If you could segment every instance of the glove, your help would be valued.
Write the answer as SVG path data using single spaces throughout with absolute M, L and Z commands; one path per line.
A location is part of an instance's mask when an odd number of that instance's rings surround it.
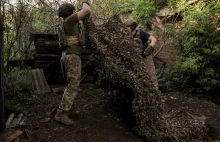
M 82 4 L 85 3 L 90 6 L 89 1 L 88 0 L 83 2 L 82 3 Z
M 146 49 L 145 49 L 143 54 L 147 56 L 151 55 L 153 53 L 154 49 L 150 44 Z

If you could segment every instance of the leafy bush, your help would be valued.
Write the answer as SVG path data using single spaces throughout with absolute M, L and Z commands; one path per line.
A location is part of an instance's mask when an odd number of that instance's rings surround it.
M 208 3 L 202 1 L 193 6 L 188 6 L 184 13 L 184 17 L 183 21 L 185 24 L 184 28 L 180 34 L 179 32 L 177 40 L 177 46 L 181 48 L 181 55 L 172 73 L 172 81 L 174 81 L 177 87 L 182 88 L 192 88 L 194 87 L 201 91 L 206 93 L 208 92 L 220 90 L 220 81 L 219 77 L 220 73 L 219 68 L 220 70 L 220 32 L 218 28 L 220 27 L 219 12 L 220 14 L 220 2 L 216 0 Z
M 5 95 L 6 101 L 6 106 L 8 109 L 17 110 L 18 110 L 20 106 L 25 106 L 26 104 L 30 104 L 43 103 L 41 102 L 45 101 L 45 96 L 42 94 L 35 94 L 33 89 L 32 87 L 31 80 L 28 75 L 28 69 L 21 69 L 15 68 L 9 73 L 5 81 L 6 85 L 5 90 L 6 97 Z
M 132 16 L 136 19 L 141 23 L 144 25 L 146 25 L 151 21 L 152 17 L 160 8 L 165 6 L 168 3 L 167 0 L 153 0 L 154 1 L 150 0 L 133 0 L 130 2 L 134 5 L 133 6 Z M 171 0 L 168 0 L 169 1 Z
M 144 25 L 148 25 L 151 20 L 153 15 L 162 7 L 166 5 L 170 4 L 170 5 L 174 3 L 173 0 L 97 0 L 91 3 L 94 10 L 93 12 L 99 13 L 105 17 L 111 16 L 116 14 L 127 13 L 131 13 L 132 18 L 137 20 L 140 23 Z

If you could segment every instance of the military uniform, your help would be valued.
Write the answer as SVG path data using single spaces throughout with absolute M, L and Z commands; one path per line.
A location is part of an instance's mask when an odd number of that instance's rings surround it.
M 64 124 L 69 125 L 73 125 L 73 122 L 69 117 L 67 112 L 71 109 L 74 101 L 78 93 L 80 87 L 81 73 L 81 67 L 82 69 L 80 54 L 80 49 L 85 42 L 84 38 L 80 32 L 79 23 L 80 21 L 78 20 L 77 13 L 73 13 L 68 17 L 64 18 L 63 27 L 63 28 L 65 35 L 64 39 L 66 44 L 67 44 L 67 49 L 64 50 L 62 54 L 61 61 L 61 66 L 63 73 L 63 74 L 66 79 L 69 85 L 65 88 L 63 96 L 55 117 L 55 120 Z
M 80 85 L 81 71 L 81 66 L 80 49 L 82 45 L 81 43 L 80 45 L 79 34 L 79 21 L 77 17 L 77 13 L 74 13 L 65 19 L 63 24 L 67 42 L 68 48 L 64 51 L 63 51 L 61 59 L 61 64 L 65 78 L 67 79 L 68 85 L 65 89 L 62 100 L 60 104 L 59 109 L 63 110 L 68 111 L 71 109 L 73 102 L 75 98 L 78 93 Z
M 61 60 L 63 68 L 65 68 L 64 71 L 68 84 L 68 85 L 65 89 L 59 108 L 60 109 L 67 111 L 68 111 L 71 109 L 73 102 L 75 98 L 78 93 L 80 85 L 81 71 L 81 60 L 79 56 L 75 54 L 66 54 L 65 51 L 62 55 Z

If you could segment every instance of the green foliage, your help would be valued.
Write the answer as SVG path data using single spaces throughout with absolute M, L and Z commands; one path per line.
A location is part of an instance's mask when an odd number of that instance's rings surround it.
M 155 1 L 149 0 L 132 0 L 133 5 L 134 3 L 134 8 L 132 14 L 132 16 L 136 19 L 141 23 L 145 25 L 150 21 L 152 17 L 160 8 L 165 6 L 166 4 L 167 6 L 167 0 L 163 1 L 165 0 L 156 0 L 158 1 L 154 0 Z
M 42 2 L 38 2 L 34 1 L 34 4 L 31 4 L 31 1 L 16 0 L 17 3 L 9 4 L 4 4 L 8 7 L 4 10 L 4 24 L 5 28 L 4 37 L 4 50 L 5 63 L 8 68 L 7 64 L 9 60 L 16 59 L 30 59 L 34 58 L 35 47 L 34 46 L 32 40 L 31 33 L 56 33 L 57 24 L 58 24 L 57 20 L 58 20 L 57 14 L 55 10 L 55 5 L 57 5 L 57 3 L 52 4 L 50 5 L 49 1 Z
M 10 72 L 5 82 L 6 82 L 5 92 L 6 96 L 5 95 L 6 101 L 6 105 L 8 109 L 12 109 L 15 110 L 19 109 L 20 106 L 24 106 L 27 104 L 31 104 L 42 103 L 45 101 L 46 97 L 42 94 L 35 94 L 32 88 L 31 80 L 28 76 L 28 69 L 20 69 L 16 68 Z
M 185 88 L 193 87 L 197 88 L 201 88 L 200 91 L 205 92 L 209 92 L 213 91 L 220 90 L 220 79 L 219 77 L 220 73 L 219 69 L 220 65 L 220 32 L 218 29 L 220 26 L 219 14 L 220 12 L 220 4 L 218 0 L 213 0 L 212 2 L 208 3 L 202 1 L 193 6 L 187 6 L 187 10 L 184 11 L 184 18 L 183 20 L 185 24 L 184 29 L 178 34 L 177 39 L 177 46 L 182 48 L 180 58 L 175 67 L 172 73 L 172 78 L 175 83 L 178 87 Z
M 173 8 L 176 7 L 177 3 L 178 3 L 177 0 L 168 0 L 168 2 L 167 2 L 169 7 Z
M 152 1 L 148 0 L 141 0 L 137 2 L 134 1 L 136 0 L 131 1 L 134 3 L 134 9 L 132 13 L 132 16 L 136 18 L 134 19 L 138 19 L 137 20 L 145 25 L 147 24 L 155 12 L 157 11 L 156 6 L 154 6 L 154 3 Z
M 131 11 L 132 5 L 130 1 L 128 0 L 97 0 L 91 3 L 93 4 L 91 5 L 93 10 L 93 13 L 95 13 L 95 15 L 103 18 L 108 18 L 108 17 L 116 14 L 120 14 L 126 12 L 124 13 Z
M 92 3 L 92 6 L 95 13 L 98 13 L 106 17 L 117 14 L 126 13 L 131 13 L 132 17 L 142 24 L 145 25 L 150 21 L 152 17 L 162 6 L 167 5 L 167 0 L 144 0 L 97 0 Z

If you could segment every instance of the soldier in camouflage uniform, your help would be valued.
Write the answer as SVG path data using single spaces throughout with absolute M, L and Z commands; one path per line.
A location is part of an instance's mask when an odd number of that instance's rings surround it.
M 83 20 L 89 13 L 90 15 L 90 8 L 89 3 L 85 2 L 83 2 L 82 8 L 79 12 L 74 12 L 75 10 L 74 6 L 71 4 L 66 3 L 60 6 L 58 12 L 59 17 L 63 17 L 63 27 L 67 44 L 67 48 L 63 51 L 61 59 L 62 67 L 65 71 L 65 75 L 68 83 L 68 85 L 65 89 L 62 99 L 56 114 L 54 118 L 57 121 L 67 125 L 73 125 L 73 121 L 69 118 L 68 113 L 68 112 L 71 108 L 73 104 L 73 102 L 79 90 L 80 85 L 81 71 L 81 66 L 80 49 L 83 45 L 85 42 L 83 37 L 80 32 L 79 24 L 79 20 Z
M 131 33 L 132 39 L 136 42 L 140 43 L 142 46 L 141 55 L 146 61 L 146 63 L 148 67 L 148 72 L 151 77 L 152 83 L 153 81 L 153 86 L 158 90 L 159 90 L 158 83 L 155 70 L 155 66 L 153 61 L 153 57 L 152 54 L 154 50 L 154 47 L 157 41 L 155 37 L 152 36 L 146 32 L 140 29 L 139 28 L 137 22 L 131 19 L 128 19 L 126 22 L 127 28 L 130 33 Z M 148 41 L 150 42 L 148 45 Z

